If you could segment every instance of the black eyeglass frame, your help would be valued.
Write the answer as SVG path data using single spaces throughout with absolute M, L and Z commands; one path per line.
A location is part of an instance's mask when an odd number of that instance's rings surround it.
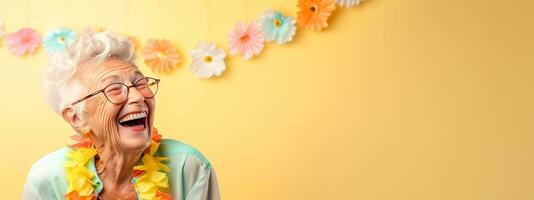
M 156 85 L 156 90 L 152 96 L 150 97 L 144 97 L 147 98 L 151 98 L 155 96 L 159 89 L 159 87 L 160 79 L 158 79 L 150 77 L 144 77 L 136 81 L 131 85 L 129 86 L 123 83 L 113 83 L 108 85 L 102 89 L 94 92 L 70 104 L 72 106 L 99 94 L 99 93 L 103 93 L 105 97 L 110 103 L 115 104 L 120 104 L 124 103 L 125 100 L 128 99 L 129 91 L 131 87 L 136 87 L 138 82 L 142 80 L 147 79 L 148 79 L 147 82 L 148 84 L 149 80 L 153 80 Z M 126 96 L 122 102 L 118 103 L 116 103 L 110 100 L 107 96 L 105 92 L 106 88 L 117 84 L 121 84 L 125 86 L 126 86 Z M 152 84 L 153 85 L 149 85 L 149 87 L 154 85 Z

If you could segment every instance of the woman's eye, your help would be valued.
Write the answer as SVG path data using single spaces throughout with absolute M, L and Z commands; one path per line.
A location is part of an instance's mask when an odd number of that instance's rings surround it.
M 139 89 L 143 89 L 147 88 L 147 84 L 145 83 L 141 84 L 136 85 L 136 88 Z
M 123 88 L 119 86 L 114 86 L 107 88 L 105 92 L 109 94 L 118 94 L 122 93 Z
M 108 90 L 107 93 L 110 94 L 120 94 L 122 91 L 119 89 L 110 89 L 112 90 Z
M 146 84 L 147 82 L 147 80 L 145 79 L 139 79 L 141 80 L 137 81 L 136 85 Z

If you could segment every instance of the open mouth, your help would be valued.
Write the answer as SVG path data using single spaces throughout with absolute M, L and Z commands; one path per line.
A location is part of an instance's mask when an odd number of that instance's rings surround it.
M 133 131 L 138 131 L 143 130 L 146 128 L 147 124 L 147 113 L 145 112 L 138 112 L 136 113 L 131 113 L 127 114 L 119 119 L 118 123 L 122 126 Z

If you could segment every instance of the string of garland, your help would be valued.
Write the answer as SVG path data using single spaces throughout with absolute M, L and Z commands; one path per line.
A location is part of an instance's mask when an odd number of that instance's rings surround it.
M 67 154 L 68 159 L 64 164 L 65 171 L 68 184 L 67 190 L 65 196 L 66 200 L 95 200 L 96 196 L 94 190 L 95 185 L 94 176 L 88 168 L 87 164 L 91 159 L 97 155 L 97 152 L 88 136 L 89 131 L 83 131 L 82 136 L 77 135 L 70 137 L 78 142 L 74 145 L 70 145 L 71 149 Z M 131 181 L 138 194 L 140 199 L 145 200 L 169 200 L 173 198 L 167 193 L 161 191 L 168 189 L 168 176 L 165 174 L 171 170 L 161 161 L 166 161 L 167 157 L 156 157 L 154 156 L 159 146 L 161 137 L 155 127 L 152 134 L 150 146 L 145 150 L 141 159 L 142 163 L 137 165 L 133 168 L 133 172 Z
M 243 59 L 248 60 L 261 53 L 265 42 L 275 42 L 282 45 L 292 41 L 297 32 L 297 24 L 301 27 L 309 30 L 320 31 L 328 27 L 328 20 L 336 8 L 336 4 L 342 7 L 355 7 L 365 0 L 297 0 L 299 9 L 296 19 L 281 12 L 268 9 L 263 12 L 257 22 L 238 22 L 235 27 L 228 35 L 228 45 L 231 56 L 241 55 Z M 65 44 L 75 38 L 76 34 L 73 30 L 65 28 L 59 28 L 49 31 L 42 40 L 40 34 L 32 28 L 23 28 L 15 32 L 5 34 L 3 24 L 0 20 L 0 45 L 3 38 L 11 52 L 18 56 L 33 54 L 41 43 L 48 54 L 52 54 L 65 50 Z M 190 53 L 192 62 L 188 68 L 195 77 L 206 79 L 215 76 L 220 76 L 226 68 L 225 58 L 226 54 L 224 50 L 218 47 L 212 42 L 201 42 Z M 172 73 L 181 61 L 178 51 L 172 43 L 164 39 L 148 39 L 145 46 L 141 49 L 140 55 L 146 65 L 156 73 Z M 136 50 L 139 46 L 137 40 L 132 35 L 127 38 L 132 44 Z M 90 33 L 96 33 L 102 31 L 88 28 L 83 32 Z

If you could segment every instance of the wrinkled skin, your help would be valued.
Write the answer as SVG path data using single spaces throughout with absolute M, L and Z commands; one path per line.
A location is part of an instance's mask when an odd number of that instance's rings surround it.
M 107 100 L 103 93 L 101 93 L 86 100 L 86 107 L 85 112 L 78 114 L 70 107 L 63 110 L 62 114 L 65 120 L 71 124 L 77 131 L 90 130 L 90 136 L 97 150 L 96 167 L 100 177 L 105 187 L 99 196 L 103 199 L 137 199 L 134 188 L 130 184 L 130 179 L 135 165 L 139 160 L 143 151 L 148 147 L 150 139 L 153 123 L 155 104 L 154 98 L 144 98 L 135 87 L 130 87 L 127 101 L 119 105 L 111 103 Z M 129 85 L 143 77 L 134 64 L 120 60 L 111 58 L 98 65 L 91 63 L 83 63 L 73 80 L 77 81 L 85 88 L 85 92 L 80 98 L 95 91 L 97 91 L 112 83 L 122 83 Z M 147 127 L 141 132 L 133 132 L 118 124 L 119 117 L 123 116 L 127 113 L 145 111 L 148 113 L 147 120 Z

